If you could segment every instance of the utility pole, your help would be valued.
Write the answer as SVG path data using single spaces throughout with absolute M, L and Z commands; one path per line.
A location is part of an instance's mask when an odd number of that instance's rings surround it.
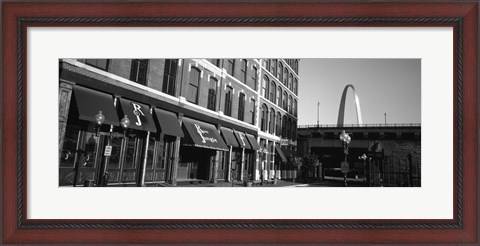
M 317 127 L 319 127 L 319 109 L 320 103 L 318 100 L 317 109 Z

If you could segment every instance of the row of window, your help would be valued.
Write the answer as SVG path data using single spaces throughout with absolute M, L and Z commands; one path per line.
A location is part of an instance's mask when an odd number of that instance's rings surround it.
M 279 86 L 277 87 L 274 81 L 269 81 L 267 76 L 265 76 L 262 85 L 261 92 L 263 96 L 292 115 L 297 116 L 297 100 L 290 95 Z M 177 71 L 179 59 L 165 59 L 162 89 L 162 92 L 175 96 Z M 201 79 L 201 69 L 192 66 L 190 72 L 186 97 L 186 100 L 195 104 L 199 104 L 199 94 Z M 130 71 L 130 80 L 141 84 L 146 85 L 149 59 L 133 59 Z M 249 117 L 245 119 L 246 94 L 240 93 L 238 97 L 237 119 L 243 121 L 248 120 L 250 124 L 255 125 L 256 101 L 252 98 L 247 112 Z M 206 107 L 213 111 L 221 110 L 221 108 L 217 109 L 217 90 L 218 80 L 214 77 L 209 77 L 208 86 L 208 95 Z M 223 109 L 224 115 L 232 116 L 232 109 L 234 97 L 232 86 L 226 86 L 224 101 Z M 104 70 L 108 70 L 109 60 L 105 59 L 86 59 L 81 61 Z M 286 121 L 281 130 L 274 131 L 276 134 L 286 137 L 291 135 L 291 126 L 295 126 L 296 131 L 296 124 L 289 123 Z M 233 76 L 233 71 L 235 71 L 235 59 L 227 59 L 227 71 Z M 245 68 L 240 70 L 246 75 L 247 64 L 246 60 L 242 59 L 241 66 Z M 250 79 L 256 83 L 257 74 L 254 70 Z M 213 64 L 219 65 L 220 61 L 213 61 Z M 280 123 L 281 119 L 276 121 Z M 269 128 L 274 130 L 274 127 Z M 262 129 L 264 127 L 262 122 Z
M 277 86 L 274 80 L 270 81 L 269 80 L 268 76 L 264 75 L 262 82 L 261 95 L 268 100 L 277 105 L 289 113 L 294 115 L 296 118 L 297 114 L 297 100 L 292 97 L 292 95 L 289 95 L 286 90 L 283 92 L 281 86 Z
M 283 115 L 279 112 L 275 112 L 274 108 L 270 108 L 270 111 L 265 103 L 262 106 L 260 127 L 262 131 L 284 138 L 296 140 L 297 123 L 296 120 L 290 118 L 285 115 Z
M 239 64 L 237 64 L 237 59 L 208 59 L 211 63 L 220 68 L 223 66 L 222 61 L 225 62 L 225 68 L 227 73 L 233 77 L 244 83 L 248 85 L 253 89 L 256 90 L 257 84 L 257 67 L 253 66 L 251 72 L 248 68 L 248 63 L 247 59 L 241 59 Z M 236 66 L 240 65 L 239 74 Z
M 176 77 L 178 65 L 178 59 L 166 59 L 165 61 L 163 79 L 162 92 L 166 93 L 170 95 L 175 96 Z M 149 59 L 132 59 L 130 71 L 129 80 L 143 85 L 147 85 Z M 79 61 L 103 70 L 108 71 L 110 60 L 108 59 L 79 59 Z
M 162 92 L 175 96 L 176 78 L 178 63 L 178 59 L 165 59 L 164 74 L 163 79 Z M 187 90 L 186 100 L 194 104 L 198 104 L 201 78 L 201 70 L 196 67 L 191 67 L 190 77 Z M 138 83 L 144 85 L 147 83 L 148 59 L 133 59 L 132 61 L 130 73 L 130 80 Z M 207 108 L 216 112 L 217 86 L 218 80 L 213 77 L 209 77 L 209 85 L 207 103 Z M 227 86 L 225 93 L 224 114 L 228 116 L 232 116 L 233 95 L 233 89 L 231 86 Z M 85 59 L 80 61 L 90 65 L 108 71 L 109 60 L 105 59 Z M 239 96 L 238 111 L 237 118 L 243 122 L 245 119 L 245 94 L 240 92 Z M 250 116 L 250 124 L 255 125 L 255 117 L 256 103 L 255 99 L 251 99 L 249 112 Z M 231 72 L 235 63 L 233 58 L 227 64 L 231 64 L 230 71 Z M 252 80 L 256 81 L 256 72 L 252 74 Z M 246 61 L 242 63 L 246 70 Z
M 263 66 L 272 74 L 291 91 L 296 95 L 298 95 L 298 80 L 296 76 L 288 70 L 287 66 L 284 67 L 283 62 L 276 59 L 266 59 L 262 62 L 264 62 Z
M 294 70 L 296 74 L 299 74 L 298 69 L 298 59 L 284 59 L 289 66 Z
M 201 77 L 201 72 L 199 68 L 195 67 L 191 67 L 189 86 L 187 89 L 187 95 L 186 100 L 197 105 L 198 103 L 199 86 Z M 209 85 L 207 103 L 207 108 L 211 110 L 216 111 L 217 87 L 218 80 L 213 77 L 209 77 Z M 232 108 L 234 96 L 233 91 L 233 87 L 230 86 L 226 86 L 225 95 L 224 107 L 223 109 L 224 115 L 232 116 Z M 238 111 L 237 116 L 238 120 L 245 121 L 245 94 L 240 92 L 238 99 Z M 249 123 L 253 125 L 255 124 L 255 112 L 256 102 L 252 97 L 250 105 L 250 117 L 251 121 Z

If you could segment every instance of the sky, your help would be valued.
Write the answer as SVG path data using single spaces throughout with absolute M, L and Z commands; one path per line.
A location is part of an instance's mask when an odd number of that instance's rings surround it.
M 359 98 L 363 124 L 385 124 L 385 114 L 387 124 L 400 123 L 421 123 L 421 59 L 301 59 L 299 66 L 299 86 L 298 125 L 312 125 L 317 124 L 317 105 L 320 101 L 319 111 L 319 124 L 337 124 L 341 98 L 344 88 L 349 84 L 353 85 Z M 349 89 L 346 99 L 345 108 L 344 124 L 356 124 L 357 121 L 353 91 Z

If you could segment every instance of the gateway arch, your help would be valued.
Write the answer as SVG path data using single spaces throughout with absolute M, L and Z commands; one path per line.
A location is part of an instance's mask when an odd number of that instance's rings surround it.
M 358 96 L 353 85 L 349 84 L 344 89 L 342 94 L 338 116 L 337 125 L 339 127 L 343 127 L 344 123 L 345 104 L 346 100 L 346 95 L 349 88 L 351 88 L 354 95 L 356 111 L 357 119 L 357 124 L 361 126 L 362 124 L 362 118 L 360 105 L 360 101 Z

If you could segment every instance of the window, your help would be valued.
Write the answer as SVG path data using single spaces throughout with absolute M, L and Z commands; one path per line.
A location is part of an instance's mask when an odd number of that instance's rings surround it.
M 287 96 L 287 92 L 285 91 L 284 90 L 283 95 L 282 108 L 285 110 L 287 110 L 287 98 L 288 100 Z
M 292 123 L 292 140 L 294 140 L 294 142 L 297 138 L 297 132 L 296 134 L 297 130 L 297 124 L 295 120 L 293 120 Z
M 252 98 L 251 101 L 251 107 L 250 111 L 251 117 L 251 124 L 254 125 L 255 125 L 255 121 L 256 107 L 256 103 L 255 99 Z
M 288 70 L 285 66 L 283 77 L 283 84 L 288 87 L 288 82 L 287 84 L 288 76 Z
M 148 60 L 146 59 L 133 59 L 132 62 L 130 74 L 130 80 L 138 83 L 144 85 L 146 85 L 147 80 L 148 66 Z
M 155 157 L 154 159 L 155 143 L 155 139 L 154 137 L 150 137 L 149 139 L 149 143 L 147 147 L 147 156 L 146 169 L 148 170 L 152 170 Z
M 270 110 L 270 121 L 269 132 L 272 134 L 276 133 L 275 132 L 275 112 L 272 107 Z
M 267 76 L 264 76 L 263 79 L 262 84 L 262 88 L 261 95 L 266 98 L 267 98 L 268 94 L 268 92 L 269 80 Z
M 274 103 L 275 101 L 276 86 L 273 80 L 270 85 L 270 96 L 269 100 Z
M 174 59 L 166 59 L 165 61 L 164 72 L 162 90 L 162 92 L 166 93 L 170 95 L 175 96 L 176 75 L 178 66 L 178 60 Z
M 293 99 L 291 95 L 289 95 L 288 100 L 288 113 L 292 114 L 292 107 Z
M 243 83 L 246 83 L 247 81 L 247 61 L 246 59 L 242 59 L 241 68 L 241 78 L 240 78 Z
M 282 118 L 282 137 L 285 138 L 286 138 L 286 128 L 287 120 L 285 114 Z
M 280 112 L 277 113 L 276 126 L 276 134 L 277 136 L 281 136 L 281 116 Z
M 74 128 L 67 124 L 65 134 L 62 151 L 61 153 L 60 164 L 60 168 L 66 167 L 70 168 L 75 166 L 74 164 L 76 148 L 78 140 L 79 134 L 80 134 L 79 130 Z
M 287 122 L 286 129 L 286 138 L 291 139 L 291 119 L 289 118 Z
M 251 75 L 251 82 L 253 83 L 251 83 L 253 86 L 253 88 L 256 92 L 257 88 L 257 69 L 254 65 L 254 67 L 252 67 L 253 71 Z
M 293 92 L 296 93 L 294 94 L 298 96 L 297 90 L 298 82 L 297 78 L 294 79 L 293 88 Z
M 265 132 L 266 132 L 267 128 L 268 114 L 268 109 L 266 105 L 264 103 L 262 106 L 261 124 L 261 130 Z
M 238 120 L 244 121 L 242 120 L 244 120 L 245 102 L 245 95 L 244 93 L 240 93 L 239 98 L 238 115 Z
M 108 71 L 109 60 L 107 59 L 86 59 L 85 58 L 84 63 L 95 67 L 103 70 Z
M 280 81 L 283 81 L 283 75 L 282 73 L 283 69 L 283 65 L 280 61 L 279 66 L 279 71 L 277 77 Z
M 216 110 L 216 92 L 217 84 L 218 80 L 216 78 L 212 77 L 210 77 L 209 85 L 208 96 L 207 108 L 214 111 Z
M 212 64 L 218 67 L 220 67 L 220 59 L 208 59 Z
M 270 71 L 274 76 L 276 75 L 277 67 L 277 59 L 273 59 L 272 63 L 271 64 Z
M 233 88 L 229 86 L 227 86 L 227 88 L 225 96 L 225 105 L 224 114 L 228 116 L 231 116 L 232 108 L 232 104 Z
M 190 78 L 189 85 L 187 91 L 187 101 L 197 104 L 198 102 L 198 90 L 200 82 L 200 76 L 201 74 L 199 69 L 195 67 L 191 67 Z
M 295 98 L 293 101 L 293 110 L 292 108 L 294 116 L 297 116 L 297 101 Z
M 278 89 L 276 97 L 276 103 L 274 103 L 280 107 L 281 107 L 282 90 L 280 86 L 278 86 Z
M 290 74 L 288 82 L 289 89 L 292 91 L 293 91 L 293 74 Z
M 268 71 L 270 69 L 271 59 L 264 59 L 266 60 L 265 67 Z
M 236 76 L 234 75 L 235 67 L 235 59 L 228 59 L 227 62 L 227 73 L 231 75 L 232 76 Z

